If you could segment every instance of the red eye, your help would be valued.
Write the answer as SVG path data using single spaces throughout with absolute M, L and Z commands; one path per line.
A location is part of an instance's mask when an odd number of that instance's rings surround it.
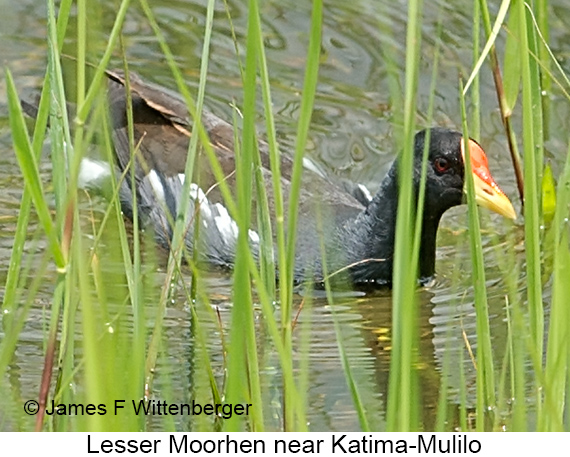
M 434 164 L 436 171 L 440 173 L 443 173 L 449 170 L 450 166 L 450 162 L 445 158 L 443 157 L 439 157 L 435 159 Z

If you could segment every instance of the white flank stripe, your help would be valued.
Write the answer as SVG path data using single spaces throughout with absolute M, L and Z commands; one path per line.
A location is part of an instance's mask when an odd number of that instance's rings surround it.
M 223 238 L 226 242 L 233 242 L 237 239 L 238 233 L 238 229 L 237 224 L 230 216 L 227 210 L 224 206 L 219 203 L 215 205 L 218 215 L 214 217 L 214 221 L 218 230 Z
M 317 174 L 322 177 L 325 177 L 323 171 L 310 159 L 306 157 L 303 157 L 303 167 Z
M 211 206 L 204 192 L 195 183 L 191 183 L 190 188 L 190 195 L 191 199 L 196 200 L 200 206 L 201 217 L 203 221 L 210 220 L 212 219 L 212 214 L 210 206 Z M 206 222 L 203 226 L 207 227 Z M 180 180 L 184 178 L 180 178 L 181 174 L 179 176 Z
M 165 204 L 165 195 L 163 186 L 161 181 L 155 170 L 151 170 L 147 176 L 150 184 L 156 196 L 161 202 Z
M 239 230 L 236 222 L 229 214 L 228 210 L 223 204 L 219 203 L 211 204 L 203 191 L 194 182 L 190 186 L 190 196 L 193 200 L 197 200 L 200 206 L 200 218 L 202 223 L 205 228 L 209 228 L 210 224 L 214 224 L 210 229 L 218 232 L 219 236 L 223 242 L 230 245 L 236 242 Z M 248 230 L 249 241 L 255 244 L 259 244 L 259 236 L 254 230 Z M 185 178 L 184 174 L 179 174 L 179 180 L 183 183 Z
M 190 197 L 195 200 L 198 200 L 200 203 L 205 200 L 207 201 L 207 199 L 204 193 L 201 188 L 198 187 L 195 183 L 191 183 L 190 186 Z M 180 178 L 183 184 L 184 180 L 184 175 L 179 174 L 179 178 Z
M 250 241 L 254 244 L 259 244 L 260 239 L 258 233 L 250 229 L 248 233 Z
M 362 184 L 358 184 L 358 186 L 369 202 L 370 201 L 373 199 L 372 195 L 368 189 L 363 185 Z
M 108 163 L 88 158 L 83 158 L 80 164 L 80 168 L 78 176 L 78 187 L 83 189 L 100 187 L 103 180 L 107 179 L 112 175 Z

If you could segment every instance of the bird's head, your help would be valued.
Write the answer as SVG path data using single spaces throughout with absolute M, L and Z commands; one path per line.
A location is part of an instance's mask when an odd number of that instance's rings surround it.
M 430 132 L 427 166 L 426 197 L 426 206 L 424 210 L 438 217 L 449 208 L 460 204 L 464 201 L 465 187 L 465 162 L 466 156 L 462 134 L 448 129 L 432 128 Z M 516 219 L 516 213 L 510 201 L 493 179 L 489 169 L 486 155 L 482 148 L 476 141 L 469 139 L 468 144 L 475 189 L 476 200 L 479 205 L 492 210 L 510 219 Z M 415 155 L 414 166 L 414 174 L 416 182 L 420 180 L 423 153 L 427 134 L 426 130 L 418 133 L 415 138 L 414 150 Z

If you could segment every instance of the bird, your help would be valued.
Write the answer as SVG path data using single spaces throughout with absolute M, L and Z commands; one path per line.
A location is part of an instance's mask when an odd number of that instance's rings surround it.
M 118 176 L 130 166 L 135 180 L 128 177 L 121 181 L 119 194 L 124 215 L 132 218 L 134 214 L 131 181 L 135 186 L 137 213 L 142 224 L 152 230 L 158 244 L 169 249 L 173 232 L 172 222 L 178 214 L 185 180 L 184 173 L 192 124 L 186 103 L 181 96 L 165 88 L 148 82 L 132 71 L 128 72 L 129 84 L 123 71 L 108 70 L 108 97 L 116 162 L 113 166 L 90 159 L 83 159 L 79 180 L 85 188 L 97 187 L 110 175 Z M 330 178 L 314 167 L 304 170 L 299 202 L 294 279 L 297 283 L 308 281 L 323 284 L 326 272 L 341 271 L 352 285 L 391 287 L 399 190 L 398 168 L 400 161 L 396 159 L 373 197 L 363 186 Z M 426 179 L 418 270 L 418 280 L 423 284 L 435 276 L 436 238 L 439 223 L 445 211 L 464 202 L 465 190 L 465 154 L 462 134 L 451 129 L 433 127 L 416 133 L 413 148 L 413 193 L 416 203 L 421 176 L 423 151 L 428 139 Z M 235 261 L 239 225 L 229 213 L 208 160 L 198 160 L 191 184 L 185 245 L 202 264 L 231 269 Z M 468 140 L 477 203 L 510 219 L 517 218 L 512 203 L 492 178 L 484 150 L 474 139 Z M 234 127 L 205 109 L 200 119 L 231 189 L 235 184 Z M 271 169 L 267 144 L 260 140 L 261 173 L 266 184 L 268 205 L 271 211 L 275 203 L 271 183 Z M 286 214 L 294 158 L 281 153 L 281 178 Z M 248 234 L 249 245 L 257 261 L 260 254 L 260 236 L 254 223 L 256 218 L 251 218 L 253 222 Z M 135 159 L 132 165 L 127 108 L 130 101 L 132 107 Z M 323 266 L 321 245 L 325 249 L 327 264 Z

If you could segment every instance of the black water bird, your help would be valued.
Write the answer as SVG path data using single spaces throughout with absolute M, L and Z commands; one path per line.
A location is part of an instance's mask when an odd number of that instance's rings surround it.
M 391 284 L 398 196 L 398 166 L 396 160 L 373 198 L 361 186 L 335 182 L 317 171 L 305 170 L 300 200 L 295 271 L 296 279 L 300 281 L 309 277 L 319 283 L 323 278 L 320 243 L 323 238 L 326 251 L 328 272 L 344 270 L 353 283 Z M 182 98 L 162 87 L 150 84 L 131 72 L 130 83 L 136 163 L 134 167 L 138 212 L 141 221 L 153 230 L 159 243 L 168 248 L 172 234 L 171 222 L 176 217 L 185 179 L 184 172 L 192 124 L 186 105 Z M 440 219 L 446 210 L 462 203 L 464 196 L 464 154 L 462 134 L 448 129 L 432 128 L 430 132 L 425 200 L 419 262 L 419 276 L 424 279 L 432 277 L 435 271 L 436 236 Z M 225 206 L 207 159 L 201 159 L 190 188 L 191 197 L 185 243 L 190 250 L 197 248 L 200 260 L 212 265 L 231 267 L 234 263 L 238 227 Z M 125 78 L 121 71 L 109 71 L 109 99 L 118 172 L 122 172 L 131 162 L 131 149 L 129 143 Z M 512 219 L 516 217 L 512 204 L 491 177 L 484 151 L 474 140 L 468 140 L 477 201 L 481 205 Z M 231 125 L 210 113 L 204 111 L 202 121 L 229 185 L 235 185 L 234 131 Z M 109 168 L 99 162 L 85 161 L 81 170 L 80 181 L 87 185 L 101 181 L 101 176 L 109 172 Z M 427 131 L 420 131 L 414 139 L 414 187 L 416 196 L 420 178 L 421 163 Z M 268 148 L 260 141 L 262 174 L 265 180 L 270 210 L 274 206 Z M 288 196 L 293 162 L 289 155 L 281 154 L 281 167 L 283 194 Z M 132 193 L 129 187 L 131 181 L 128 177 L 121 183 L 121 204 L 126 215 L 133 215 Z M 259 237 L 254 224 L 249 231 L 249 243 L 256 256 L 259 250 Z M 196 219 L 201 225 L 197 242 L 193 223 Z

